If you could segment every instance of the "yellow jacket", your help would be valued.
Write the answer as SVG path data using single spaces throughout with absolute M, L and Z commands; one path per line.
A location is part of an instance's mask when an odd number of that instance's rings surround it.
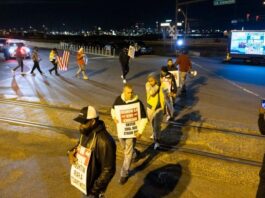
M 50 53 L 49 58 L 50 61 L 54 61 L 55 60 L 56 62 L 57 55 L 55 51 L 53 49 Z
M 161 91 L 159 86 L 158 85 L 152 86 L 151 86 L 148 81 L 145 86 L 146 88 L 147 103 L 147 107 L 153 111 L 154 111 L 160 107 L 164 108 L 164 105 L 162 105 L 164 100 L 162 96 L 161 98 Z M 163 92 L 162 95 L 163 97 Z M 162 100 L 162 104 L 161 102 Z

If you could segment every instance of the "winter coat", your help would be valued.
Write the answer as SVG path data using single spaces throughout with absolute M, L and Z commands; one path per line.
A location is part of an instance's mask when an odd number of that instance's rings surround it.
M 181 54 L 178 58 L 176 62 L 177 65 L 179 65 L 178 67 L 180 72 L 188 72 L 191 68 L 192 65 L 190 60 L 188 56 L 185 54 Z
M 122 50 L 119 55 L 119 60 L 122 66 L 128 66 L 129 64 L 130 57 L 128 55 L 128 51 L 126 50 Z
M 259 114 L 258 124 L 260 132 L 264 135 L 265 135 L 265 121 L 264 114 Z
M 103 121 L 99 121 L 95 129 L 87 135 L 82 135 L 82 140 L 80 137 L 79 143 L 83 146 L 88 148 L 92 142 L 95 133 L 96 133 L 95 140 L 95 146 L 92 152 L 89 165 L 88 164 L 87 177 L 87 190 L 88 194 L 92 194 L 97 195 L 105 191 L 108 185 L 115 173 L 116 169 L 116 146 L 115 142 L 110 134 L 106 131 L 105 125 Z

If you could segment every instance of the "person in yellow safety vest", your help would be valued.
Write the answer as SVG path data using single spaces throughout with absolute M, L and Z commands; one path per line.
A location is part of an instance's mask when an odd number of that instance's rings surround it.
M 77 62 L 77 64 L 79 68 L 78 69 L 75 75 L 78 79 L 80 77 L 79 75 L 82 70 L 82 72 L 84 81 L 85 80 L 89 79 L 88 78 L 88 76 L 87 76 L 85 71 L 86 69 L 86 56 L 84 52 L 84 49 L 82 48 L 81 47 L 77 53 L 77 58 L 76 56 Z
M 50 53 L 49 58 L 50 62 L 52 63 L 54 67 L 48 71 L 50 72 L 48 73 L 52 74 L 53 69 L 54 70 L 56 75 L 59 76 L 58 71 L 58 62 L 57 58 L 58 56 L 58 52 L 56 48 L 53 48 Z
M 145 87 L 146 87 L 147 107 L 147 113 L 148 119 L 151 124 L 153 133 L 151 137 L 149 138 L 154 139 L 154 150 L 158 149 L 160 145 L 159 145 L 161 129 L 161 125 L 163 118 L 164 106 L 160 99 L 160 87 L 157 78 L 156 78 L 154 73 L 152 73 L 148 75 L 147 80 Z

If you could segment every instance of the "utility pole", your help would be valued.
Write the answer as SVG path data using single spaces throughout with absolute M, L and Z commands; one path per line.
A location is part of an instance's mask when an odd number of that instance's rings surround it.
M 174 14 L 176 14 L 175 18 L 176 16 L 175 21 L 175 27 L 176 25 L 175 30 L 176 31 L 175 34 L 176 34 L 175 38 L 177 39 L 178 33 L 178 0 L 176 0 L 176 13 Z

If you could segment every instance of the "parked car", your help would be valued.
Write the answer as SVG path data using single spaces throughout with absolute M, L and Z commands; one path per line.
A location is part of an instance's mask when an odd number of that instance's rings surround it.
M 22 45 L 23 51 L 25 58 L 30 58 L 31 56 L 31 52 L 30 48 L 26 46 L 26 42 L 22 40 L 12 39 L 7 39 L 5 44 L 3 48 L 4 56 L 6 60 L 8 60 L 12 58 L 15 58 L 17 46 L 20 45 Z
M 4 47 L 6 44 L 7 39 L 5 38 L 0 38 L 0 52 L 3 52 Z

